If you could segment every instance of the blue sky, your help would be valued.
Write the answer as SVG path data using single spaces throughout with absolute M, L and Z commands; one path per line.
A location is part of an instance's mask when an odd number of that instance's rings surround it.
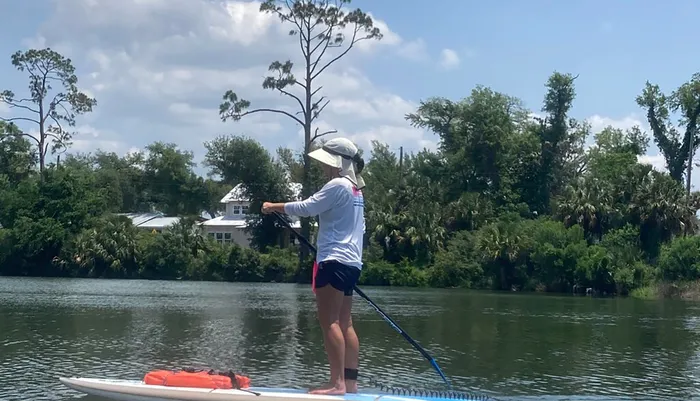
M 689 0 L 675 0 L 667 3 L 649 0 L 625 1 L 457 1 L 413 2 L 354 0 L 351 5 L 372 13 L 385 32 L 384 40 L 354 50 L 323 77 L 324 92 L 332 102 L 318 123 L 321 129 L 334 128 L 366 148 L 373 139 L 410 150 L 434 146 L 436 136 L 409 127 L 402 115 L 413 110 L 420 100 L 434 95 L 457 99 L 467 96 L 477 83 L 519 97 L 535 112 L 539 111 L 545 91 L 544 82 L 553 71 L 581 74 L 576 82 L 577 95 L 572 116 L 590 120 L 597 131 L 608 123 L 625 129 L 636 123 L 649 130 L 642 111 L 634 101 L 648 79 L 669 93 L 690 78 L 700 63 L 700 53 L 692 50 L 697 3 Z M 99 107 L 91 115 L 80 118 L 73 151 L 92 151 L 97 148 L 125 154 L 156 140 L 172 141 L 194 152 L 198 161 L 204 156 L 203 143 L 222 134 L 245 134 L 257 139 L 272 151 L 278 146 L 301 147 L 300 129 L 283 118 L 260 115 L 237 122 L 221 122 L 216 112 L 224 90 L 235 87 L 239 94 L 262 106 L 292 104 L 259 86 L 269 61 L 296 57 L 294 44 L 276 20 L 258 16 L 256 3 L 218 0 L 33 0 L 20 2 L 3 1 L 4 20 L 0 45 L 0 87 L 22 93 L 27 79 L 10 65 L 11 52 L 31 46 L 51 46 L 74 60 L 81 86 L 97 98 Z M 652 142 L 646 160 L 661 168 L 664 164 Z
M 678 0 L 664 2 L 647 0 L 621 1 L 582 0 L 574 1 L 534 1 L 497 0 L 492 2 L 462 1 L 411 2 L 405 11 L 394 11 L 396 1 L 352 2 L 363 6 L 375 3 L 371 10 L 386 20 L 391 28 L 404 35 L 423 38 L 433 50 L 445 46 L 463 53 L 473 53 L 472 57 L 464 56 L 461 67 L 448 74 L 434 75 L 432 71 L 421 72 L 420 66 L 404 68 L 401 74 L 393 74 L 400 64 L 391 64 L 392 68 L 371 70 L 370 77 L 393 88 L 403 97 L 416 98 L 439 94 L 453 98 L 463 97 L 475 84 L 482 84 L 519 97 L 530 107 L 539 109 L 543 96 L 543 84 L 554 70 L 581 75 L 576 82 L 577 96 L 573 111 L 576 117 L 585 118 L 596 114 L 620 120 L 631 114 L 644 115 L 634 102 L 647 80 L 657 83 L 665 90 L 671 91 L 697 71 L 700 64 L 700 53 L 692 50 L 698 7 L 698 2 Z M 420 81 L 417 85 L 406 83 L 417 76 Z

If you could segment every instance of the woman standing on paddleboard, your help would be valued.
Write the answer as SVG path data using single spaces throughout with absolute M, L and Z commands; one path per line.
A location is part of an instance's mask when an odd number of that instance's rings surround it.
M 283 203 L 263 203 L 262 212 L 266 214 L 276 212 L 302 217 L 319 216 L 319 225 L 316 260 L 317 266 L 314 270 L 314 286 L 319 320 L 324 336 L 324 342 L 330 366 L 330 379 L 327 386 L 309 391 L 310 393 L 334 395 L 357 392 L 357 379 L 359 360 L 359 342 L 352 324 L 351 314 L 353 289 L 359 278 L 362 267 L 363 238 L 365 227 L 363 194 L 361 190 L 365 185 L 360 174 L 365 164 L 358 153 L 358 149 L 349 139 L 335 138 L 325 143 L 322 148 L 309 153 L 309 157 L 321 162 L 329 181 L 317 192 L 303 201 Z

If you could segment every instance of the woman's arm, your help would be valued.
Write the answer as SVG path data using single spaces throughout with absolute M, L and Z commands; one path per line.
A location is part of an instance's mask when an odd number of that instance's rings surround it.
M 330 209 L 338 200 L 342 193 L 343 188 L 336 183 L 329 183 L 320 190 L 305 200 L 292 202 L 278 203 L 264 202 L 262 209 L 262 213 L 271 213 L 275 211 L 294 216 L 299 216 L 303 217 L 316 216 Z

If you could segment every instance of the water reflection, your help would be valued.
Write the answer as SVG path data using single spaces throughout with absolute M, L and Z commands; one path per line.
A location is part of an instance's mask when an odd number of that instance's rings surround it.
M 139 379 L 150 369 L 190 366 L 240 370 L 251 377 L 256 385 L 304 388 L 326 380 L 326 359 L 309 286 L 171 282 L 0 278 L 0 400 L 70 400 L 80 396 L 57 383 L 57 376 L 92 376 Z M 366 288 L 366 292 L 433 355 L 456 386 L 521 399 L 544 396 L 549 400 L 600 399 L 639 399 L 688 400 L 698 397 L 700 362 L 700 307 L 685 302 L 650 302 L 627 299 L 599 299 L 454 291 Z M 442 383 L 429 364 L 357 296 L 355 321 L 361 343 L 361 375 L 373 377 L 388 385 L 441 388 Z

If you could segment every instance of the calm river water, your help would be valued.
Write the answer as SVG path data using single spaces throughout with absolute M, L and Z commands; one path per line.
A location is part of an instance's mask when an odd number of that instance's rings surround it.
M 327 367 L 310 287 L 290 285 L 101 280 L 0 278 L 0 400 L 68 400 L 82 397 L 58 383 L 58 376 L 84 376 L 140 379 L 147 370 L 188 366 L 230 369 L 250 375 L 254 385 L 305 388 L 325 381 Z M 502 399 L 587 400 L 700 400 L 700 305 L 678 301 L 644 301 L 629 299 L 595 299 L 580 297 L 485 293 L 456 290 L 421 290 L 366 287 L 365 292 L 431 353 L 457 388 Z M 370 376 L 386 385 L 441 389 L 441 381 L 428 362 L 360 298 L 356 297 L 356 325 L 361 343 L 361 386 L 371 387 L 366 378 Z M 86 401 L 99 401 L 91 397 L 81 398 Z

